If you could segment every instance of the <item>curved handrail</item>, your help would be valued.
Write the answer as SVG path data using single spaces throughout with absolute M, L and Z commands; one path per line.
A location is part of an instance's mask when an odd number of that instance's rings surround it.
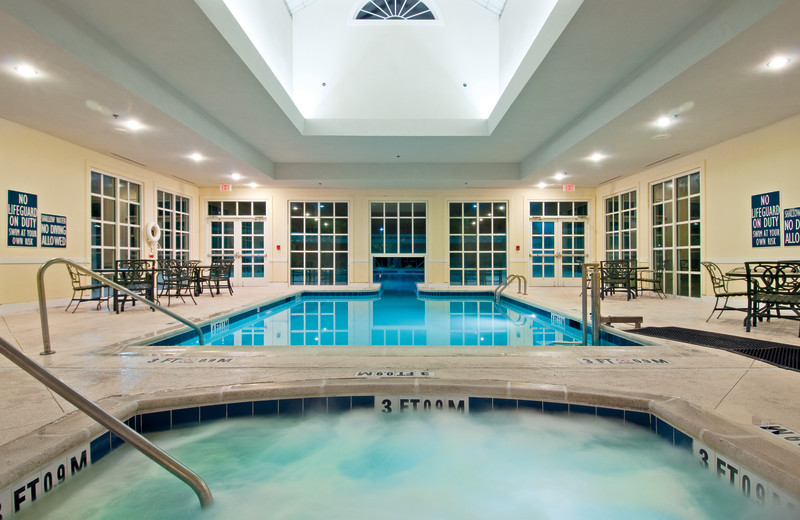
M 184 318 L 145 298 L 132 292 L 126 288 L 107 278 L 101 275 L 83 267 L 75 262 L 65 258 L 54 258 L 42 264 L 37 273 L 37 286 L 39 305 L 39 309 L 43 340 L 43 345 L 44 349 L 41 355 L 46 355 L 54 353 L 51 347 L 44 284 L 44 273 L 52 264 L 61 263 L 69 265 L 73 267 L 103 284 L 108 286 L 148 305 L 194 329 L 198 335 L 200 345 L 204 345 L 204 340 L 202 332 L 198 326 Z
M 104 410 L 58 378 L 46 369 L 31 359 L 0 336 L 0 353 L 29 374 L 99 423 L 191 487 L 198 497 L 202 508 L 207 508 L 213 504 L 213 498 L 209 489 L 205 482 L 197 475 L 128 426 Z
M 499 301 L 500 296 L 502 292 L 506 289 L 511 282 L 516 279 L 518 283 L 518 294 L 527 295 L 527 279 L 522 275 L 516 274 L 512 274 L 507 276 L 505 280 L 494 290 L 494 297 L 495 301 Z M 524 293 L 523 290 L 523 282 L 524 284 Z

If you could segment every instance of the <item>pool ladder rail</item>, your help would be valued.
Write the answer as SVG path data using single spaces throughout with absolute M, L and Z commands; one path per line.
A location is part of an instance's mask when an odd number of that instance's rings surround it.
M 210 507 L 214 502 L 210 490 L 204 480 L 128 426 L 101 408 L 96 404 L 62 381 L 46 369 L 35 362 L 0 336 L 0 352 L 12 362 L 36 379 L 123 440 L 131 445 L 145 455 L 191 487 L 199 499 L 202 509 Z
M 515 279 L 518 284 L 518 294 L 527 295 L 527 281 L 525 276 L 517 274 L 512 274 L 507 276 L 503 282 L 494 290 L 494 298 L 495 302 L 499 302 L 502 293 Z
M 43 355 L 53 354 L 54 352 L 51 348 L 44 284 L 44 273 L 52 264 L 61 263 L 71 266 L 80 272 L 91 277 L 102 284 L 97 286 L 100 291 L 102 286 L 106 285 L 135 299 L 167 315 L 191 328 L 197 333 L 200 345 L 204 345 L 204 338 L 201 330 L 197 325 L 154 302 L 132 292 L 128 289 L 105 277 L 80 265 L 75 262 L 65 258 L 54 258 L 41 265 L 37 273 L 37 285 L 39 309 L 43 341 Z

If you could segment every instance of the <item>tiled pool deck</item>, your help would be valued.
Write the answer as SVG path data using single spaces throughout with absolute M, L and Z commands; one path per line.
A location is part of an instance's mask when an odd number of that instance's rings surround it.
M 257 399 L 328 396 L 441 394 L 537 400 L 653 412 L 690 435 L 702 436 L 712 444 L 734 439 L 737 446 L 769 463 L 770 468 L 750 467 L 754 470 L 784 472 L 784 490 L 800 496 L 800 446 L 766 432 L 755 425 L 767 422 L 800 432 L 800 406 L 795 396 L 800 388 L 800 373 L 720 350 L 651 339 L 646 346 L 600 347 L 551 346 L 547 347 L 171 347 L 130 346 L 134 341 L 182 328 L 173 320 L 138 305 L 118 315 L 83 304 L 73 316 L 57 306 L 48 310 L 54 355 L 40 356 L 42 345 L 38 311 L 0 314 L 0 335 L 78 390 L 120 416 L 129 417 L 141 412 Z M 101 429 L 8 361 L 0 357 L 0 391 L 3 395 L 0 428 L 0 489 L 20 476 L 17 467 L 25 461 L 47 460 L 59 443 L 77 435 L 95 436 Z M 763 324 L 748 335 L 742 326 L 743 313 L 727 312 L 719 319 L 704 322 L 714 302 L 677 298 L 660 300 L 652 293 L 629 302 L 622 296 L 609 297 L 602 303 L 603 315 L 643 315 L 643 326 L 679 326 L 799 345 L 797 321 L 777 320 Z M 169 309 L 194 321 L 203 321 L 295 292 L 286 288 L 238 288 L 235 295 L 199 296 L 198 305 L 175 303 Z M 505 293 L 573 317 L 580 316 L 579 288 L 531 288 L 526 296 L 517 296 L 511 287 Z M 358 371 L 430 371 L 434 377 L 404 379 L 356 377 Z M 633 359 L 660 359 L 667 363 L 625 363 Z M 611 360 L 591 364 L 586 360 Z

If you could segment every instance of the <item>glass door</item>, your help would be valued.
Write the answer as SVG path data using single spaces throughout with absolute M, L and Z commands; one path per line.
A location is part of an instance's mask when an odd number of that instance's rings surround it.
M 223 259 L 235 259 L 232 283 L 237 286 L 262 285 L 267 284 L 266 269 L 267 256 L 266 247 L 266 201 L 209 201 L 207 207 L 208 222 L 207 228 L 207 262 Z
M 232 283 L 237 286 L 254 285 L 265 285 L 266 279 L 265 220 L 213 220 L 209 224 L 210 256 L 209 261 L 224 259 L 235 259 Z
M 579 286 L 582 273 L 582 265 L 586 258 L 586 232 L 588 217 L 588 202 L 541 202 L 535 201 L 530 203 L 531 217 L 531 285 L 550 286 Z

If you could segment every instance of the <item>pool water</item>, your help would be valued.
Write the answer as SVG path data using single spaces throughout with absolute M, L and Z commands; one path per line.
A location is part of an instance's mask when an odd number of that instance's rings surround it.
M 206 345 L 276 345 L 289 346 L 312 345 L 363 345 L 386 346 L 398 345 L 461 346 L 516 346 L 549 345 L 555 343 L 578 344 L 581 339 L 580 330 L 566 326 L 568 320 L 559 316 L 541 315 L 506 302 L 496 304 L 491 293 L 431 299 L 420 298 L 413 292 L 383 289 L 380 298 L 307 297 L 276 307 L 239 321 L 224 321 L 212 327 L 212 332 L 204 337 Z M 179 345 L 197 345 L 197 337 L 187 336 Z
M 68 482 L 60 490 L 21 514 L 20 518 L 140 519 L 149 518 L 226 520 L 351 519 L 577 519 L 740 520 L 764 518 L 765 512 L 701 469 L 690 453 L 663 442 L 649 430 L 602 418 L 504 412 L 465 415 L 449 413 L 388 416 L 369 410 L 327 415 L 234 419 L 148 436 L 207 481 L 216 503 L 203 512 L 195 495 L 187 486 L 127 445 L 96 463 L 86 475 Z

